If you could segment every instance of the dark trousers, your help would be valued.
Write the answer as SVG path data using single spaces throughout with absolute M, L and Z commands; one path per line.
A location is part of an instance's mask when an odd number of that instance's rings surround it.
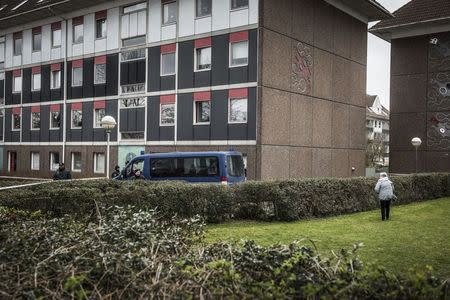
M 382 220 L 386 220 L 385 219 L 389 220 L 390 204 L 391 200 L 387 200 L 385 201 L 380 201 L 381 211 Z

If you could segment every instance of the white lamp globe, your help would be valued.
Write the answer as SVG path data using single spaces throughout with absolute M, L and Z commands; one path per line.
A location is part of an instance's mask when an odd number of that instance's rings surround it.
M 419 137 L 415 137 L 411 140 L 411 144 L 415 147 L 416 147 L 416 148 L 420 146 L 422 142 L 420 138 Z
M 112 130 L 116 125 L 117 124 L 114 118 L 114 117 L 107 115 L 109 116 L 104 116 L 101 120 L 101 126 L 106 130 Z

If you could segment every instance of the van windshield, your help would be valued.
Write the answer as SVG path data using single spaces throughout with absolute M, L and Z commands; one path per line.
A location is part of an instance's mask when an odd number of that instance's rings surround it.
M 227 158 L 227 172 L 229 176 L 237 177 L 241 177 L 244 176 L 245 171 L 244 169 L 244 165 L 242 157 L 238 155 L 228 155 Z
M 219 165 L 217 157 L 177 157 L 175 158 L 151 158 L 151 167 L 150 174 L 152 178 L 179 177 L 219 177 Z

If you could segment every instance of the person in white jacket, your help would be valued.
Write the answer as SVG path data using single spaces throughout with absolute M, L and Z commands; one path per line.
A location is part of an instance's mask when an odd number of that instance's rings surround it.
M 380 201 L 380 202 L 382 221 L 387 220 L 389 220 L 390 204 L 391 200 L 393 197 L 394 187 L 393 183 L 389 180 L 386 173 L 382 172 L 381 174 L 380 172 L 380 178 L 377 183 L 375 187 L 375 191 L 378 193 L 378 197 Z

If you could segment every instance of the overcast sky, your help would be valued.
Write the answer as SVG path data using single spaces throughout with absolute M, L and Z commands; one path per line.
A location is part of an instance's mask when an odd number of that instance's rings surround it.
M 390 75 L 390 43 L 387 42 L 369 33 L 368 38 L 367 77 L 367 94 L 378 95 L 383 105 L 389 108 L 389 97 Z M 392 12 L 409 2 L 411 0 L 376 0 L 387 9 Z M 369 27 L 376 23 L 370 23 Z

